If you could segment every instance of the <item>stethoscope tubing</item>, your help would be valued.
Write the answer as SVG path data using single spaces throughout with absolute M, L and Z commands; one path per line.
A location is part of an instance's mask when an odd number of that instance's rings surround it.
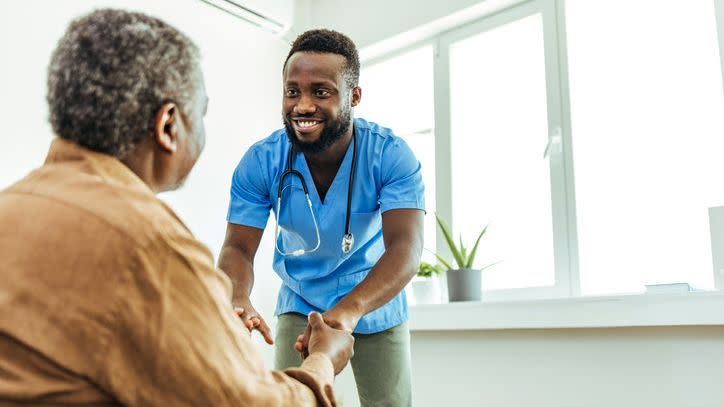
M 315 217 L 311 200 L 309 196 L 309 191 L 304 178 L 301 173 L 293 168 L 293 158 L 295 151 L 293 144 L 290 147 L 287 159 L 287 165 L 285 170 L 280 177 L 278 188 L 275 230 L 275 246 L 278 253 L 284 256 L 298 256 L 307 253 L 311 253 L 317 250 L 320 246 L 321 240 L 317 222 Z M 303 189 L 313 221 L 317 239 L 316 246 L 310 250 L 299 249 L 292 252 L 284 252 L 278 247 L 280 207 L 281 207 L 281 198 L 284 187 L 284 180 L 290 176 L 294 176 L 298 178 Z M 351 203 L 356 169 L 357 153 L 357 139 L 356 130 L 353 128 L 353 150 L 352 161 L 350 170 L 348 190 L 346 206 L 345 227 L 345 233 L 342 240 L 342 251 L 347 254 L 354 245 L 354 237 L 350 229 L 350 225 Z

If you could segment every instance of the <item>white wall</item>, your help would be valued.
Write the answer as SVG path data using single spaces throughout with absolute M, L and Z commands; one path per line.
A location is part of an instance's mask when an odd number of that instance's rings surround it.
M 522 407 L 632 407 L 636 406 L 669 407 L 715 407 L 724 405 L 724 327 L 683 327 L 523 330 L 455 332 L 414 332 L 412 340 L 414 403 L 415 407 L 427 407 L 451 405 L 461 406 Z
M 0 7 L 0 119 L 2 126 L 0 156 L 0 188 L 4 188 L 43 162 L 53 135 L 47 122 L 46 89 L 46 71 L 52 50 L 72 19 L 95 8 L 109 6 L 148 13 L 165 20 L 189 35 L 201 49 L 207 90 L 210 102 L 206 119 L 207 141 L 205 150 L 184 187 L 179 191 L 163 195 L 200 240 L 217 256 L 224 237 L 231 173 L 248 146 L 281 126 L 281 65 L 288 50 L 286 42 L 210 7 L 197 0 L 154 1 L 134 0 L 85 0 L 45 1 L 37 0 L 11 1 L 1 0 Z M 254 297 L 258 307 L 273 322 L 272 314 L 279 282 L 271 270 L 271 233 L 267 232 L 260 248 Z M 271 361 L 271 349 L 264 344 L 265 359 Z
M 300 8 L 307 8 L 311 10 L 304 20 L 298 20 L 294 26 L 294 31 L 302 31 L 306 28 L 313 27 L 323 27 L 338 30 L 350 36 L 360 48 L 370 45 L 401 33 L 432 22 L 441 18 L 483 3 L 479 0 L 456 0 L 434 1 L 404 0 L 367 0 L 363 1 L 345 0 L 308 0 L 309 4 L 299 3 Z M 490 2 L 501 2 L 498 0 L 486 0 Z

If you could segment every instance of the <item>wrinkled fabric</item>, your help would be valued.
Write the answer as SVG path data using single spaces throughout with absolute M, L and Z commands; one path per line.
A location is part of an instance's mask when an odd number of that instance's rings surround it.
M 5 404 L 47 405 L 210 406 L 306 406 L 335 404 L 330 384 L 334 373 L 328 357 L 316 354 L 307 359 L 304 370 L 268 371 L 232 309 L 230 300 L 231 286 L 227 277 L 214 267 L 211 252 L 195 239 L 179 219 L 134 173 L 114 157 L 90 151 L 62 139 L 55 139 L 43 166 L 0 193 L 0 311 L 0 400 Z

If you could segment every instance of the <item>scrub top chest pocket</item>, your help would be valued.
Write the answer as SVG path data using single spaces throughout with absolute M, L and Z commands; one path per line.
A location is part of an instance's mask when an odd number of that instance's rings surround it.
M 356 240 L 360 246 L 366 244 L 379 233 L 381 233 L 381 215 L 379 209 L 367 212 L 352 212 L 350 216 L 350 230 L 354 235 Z

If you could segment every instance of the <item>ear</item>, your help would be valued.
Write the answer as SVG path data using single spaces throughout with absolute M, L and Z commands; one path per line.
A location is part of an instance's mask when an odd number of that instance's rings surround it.
M 154 130 L 154 136 L 155 140 L 162 149 L 170 153 L 175 153 L 177 149 L 178 137 L 178 123 L 180 119 L 178 107 L 173 103 L 165 103 L 159 110 L 156 116 Z
M 352 89 L 351 94 L 351 99 L 350 104 L 351 102 L 351 107 L 355 107 L 356 106 L 360 103 L 362 95 L 362 89 L 358 86 L 357 86 Z

